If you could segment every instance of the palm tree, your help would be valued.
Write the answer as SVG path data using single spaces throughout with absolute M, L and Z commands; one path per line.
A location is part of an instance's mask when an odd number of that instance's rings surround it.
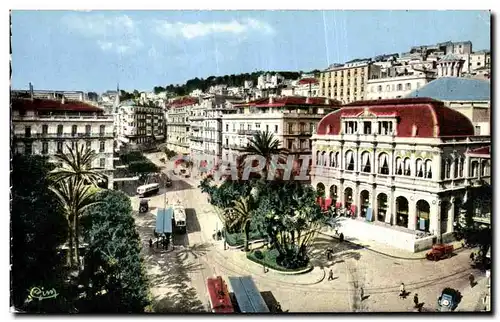
M 262 171 L 263 176 L 266 181 L 270 168 L 274 168 L 276 165 L 273 159 L 274 156 L 278 156 L 280 160 L 285 157 L 287 153 L 285 149 L 280 148 L 280 143 L 279 139 L 275 138 L 273 134 L 267 131 L 263 132 L 258 131 L 249 141 L 249 145 L 245 150 L 242 156 L 244 163 L 246 158 L 253 155 L 263 157 L 266 163 Z
M 249 244 L 250 224 L 252 219 L 252 215 L 255 208 L 255 204 L 254 199 L 251 195 L 242 197 L 234 202 L 234 206 L 226 210 L 231 212 L 233 216 L 231 216 L 231 222 L 228 223 L 229 228 L 239 227 L 245 236 L 245 251 L 249 251 Z
M 74 257 L 76 256 L 78 265 L 80 261 L 78 255 L 79 245 L 79 218 L 83 211 L 94 202 L 93 196 L 96 192 L 94 188 L 98 185 L 99 181 L 106 178 L 104 174 L 97 172 L 97 168 L 93 168 L 92 164 L 97 157 L 97 155 L 94 150 L 86 149 L 84 145 L 77 145 L 75 149 L 67 145 L 68 154 L 59 153 L 54 156 L 56 160 L 63 164 L 49 173 L 49 177 L 52 181 L 52 185 L 51 189 L 56 193 L 67 214 L 69 237 L 69 262 L 72 268 L 74 265 Z
M 98 168 L 92 167 L 92 164 L 97 157 L 96 151 L 89 149 L 85 149 L 86 146 L 77 144 L 76 148 L 74 149 L 67 145 L 68 154 L 58 153 L 53 157 L 63 165 L 57 168 L 50 173 L 50 179 L 56 184 L 61 181 L 70 178 L 75 178 L 80 181 L 97 186 L 100 180 L 107 178 L 104 174 L 97 172 Z
M 88 207 L 94 204 L 98 203 L 94 197 L 95 193 L 94 186 L 90 185 L 85 185 L 83 181 L 79 180 L 75 177 L 70 177 L 53 184 L 50 188 L 56 195 L 64 209 L 67 217 L 68 231 L 68 240 L 69 252 L 68 263 L 70 267 L 74 267 L 76 257 L 79 270 L 80 268 L 80 261 L 78 253 L 79 247 L 79 235 L 80 218 Z

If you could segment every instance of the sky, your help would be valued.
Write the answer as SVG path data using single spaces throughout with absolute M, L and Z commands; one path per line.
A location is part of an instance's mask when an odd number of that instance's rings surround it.
M 185 83 L 188 79 L 266 70 L 307 71 L 326 68 L 330 64 L 382 54 L 408 52 L 411 46 L 430 44 L 446 41 L 473 41 L 473 50 L 490 49 L 490 15 L 488 11 L 115 11 L 18 11 L 12 11 L 11 19 L 12 73 L 11 85 L 13 89 L 27 89 L 30 82 L 38 89 L 95 91 L 99 93 L 116 88 L 119 82 L 120 89 L 129 90 L 150 91 L 156 86 Z

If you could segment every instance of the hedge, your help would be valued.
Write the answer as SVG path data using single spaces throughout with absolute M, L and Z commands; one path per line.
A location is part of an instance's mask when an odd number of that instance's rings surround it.
M 233 247 L 239 246 L 243 246 L 245 242 L 245 234 L 241 232 L 233 233 L 229 233 L 225 232 L 225 237 L 227 244 Z M 266 238 L 260 232 L 256 231 L 250 231 L 249 237 L 249 241 L 253 241 L 262 239 Z
M 285 272 L 295 272 L 303 270 L 307 268 L 308 266 L 303 267 L 295 269 L 288 269 L 281 266 L 277 264 L 276 260 L 280 253 L 275 249 L 258 249 L 260 250 L 255 250 L 247 253 L 247 259 L 275 270 Z

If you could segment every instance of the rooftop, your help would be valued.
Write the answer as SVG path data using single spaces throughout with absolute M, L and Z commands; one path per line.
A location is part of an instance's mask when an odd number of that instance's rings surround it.
M 186 106 L 193 105 L 198 103 L 198 100 L 195 98 L 187 96 L 188 97 L 184 97 L 177 99 L 175 99 L 167 105 L 173 108 L 178 108 Z
M 465 78 L 449 77 L 442 77 L 430 82 L 424 86 L 414 91 L 407 96 L 408 98 L 425 97 L 443 101 L 490 101 L 490 82 L 481 80 Z
M 237 104 L 233 106 L 238 107 L 245 106 L 258 107 L 273 107 L 296 106 L 304 105 L 313 106 L 340 106 L 340 102 L 332 99 L 317 97 L 292 96 L 291 96 L 285 97 L 263 98 L 257 100 L 242 104 Z
M 374 117 L 395 117 L 398 119 L 396 131 L 398 137 L 415 137 L 428 138 L 462 136 L 469 136 L 474 135 L 474 127 L 468 118 L 462 114 L 450 108 L 445 107 L 443 103 L 429 98 L 412 98 L 408 99 L 400 99 L 365 101 L 359 101 L 346 105 L 342 108 L 327 115 L 318 123 L 317 134 L 322 135 L 328 134 L 333 135 L 337 135 L 341 133 L 341 117 L 348 117 L 371 116 Z
M 304 78 L 298 81 L 299 86 L 300 85 L 311 84 L 317 84 L 318 82 L 318 80 L 314 78 Z
M 35 111 L 52 111 L 56 112 L 60 111 L 63 112 L 67 111 L 80 112 L 103 112 L 103 109 L 99 108 L 83 102 L 79 101 L 65 100 L 63 105 L 62 100 L 38 99 L 33 99 L 13 98 L 11 101 L 13 111 L 14 110 L 21 110 L 26 111 L 30 110 Z

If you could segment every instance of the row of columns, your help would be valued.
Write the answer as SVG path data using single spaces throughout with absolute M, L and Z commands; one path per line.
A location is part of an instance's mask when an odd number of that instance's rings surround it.
M 337 197 L 328 196 L 336 201 L 331 206 L 335 206 L 337 202 L 341 202 L 344 207 L 347 200 L 345 200 L 346 196 L 345 192 L 347 188 L 352 188 L 352 198 L 351 203 L 356 206 L 357 215 L 360 215 L 362 206 L 364 202 L 360 193 L 366 190 L 369 195 L 369 206 L 373 211 L 373 220 L 378 221 L 378 211 L 380 207 L 378 204 L 378 195 L 382 193 L 387 196 L 387 208 L 384 222 L 392 225 L 396 225 L 397 217 L 397 197 L 404 197 L 408 203 L 408 229 L 413 230 L 417 230 L 417 201 L 413 202 L 412 198 L 407 198 L 403 196 L 396 196 L 393 190 L 389 193 L 385 190 L 379 192 L 360 186 L 354 185 L 345 185 L 341 182 L 337 185 Z M 453 232 L 454 229 L 453 224 L 455 217 L 456 200 L 452 197 L 449 201 L 441 201 L 436 200 L 432 202 L 424 199 L 418 199 L 423 200 L 429 204 L 429 231 L 439 236 L 443 233 Z M 446 208 L 447 214 L 446 231 L 442 231 L 442 210 L 443 202 L 449 203 L 449 207 Z M 325 188 L 325 196 L 329 191 L 330 187 Z

